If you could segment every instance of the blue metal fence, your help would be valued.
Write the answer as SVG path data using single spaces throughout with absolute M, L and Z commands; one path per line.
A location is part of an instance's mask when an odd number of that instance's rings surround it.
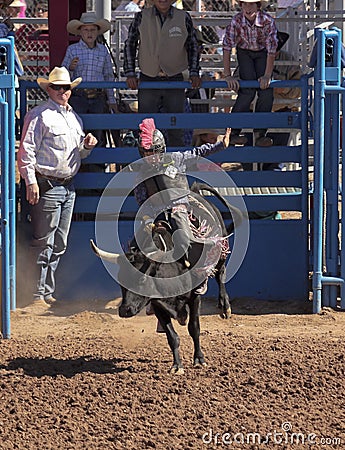
M 0 39 L 0 125 L 1 169 L 1 258 L 2 267 L 1 272 L 2 277 L 1 298 L 1 311 L 2 315 L 1 326 L 1 330 L 3 338 L 10 338 L 10 310 L 15 308 L 16 293 L 15 290 L 15 255 L 16 247 L 15 216 L 16 212 L 15 191 L 15 137 L 14 133 L 15 119 L 15 88 L 14 65 L 14 42 L 13 38 Z
M 315 313 L 319 312 L 322 306 L 336 307 L 338 303 L 340 285 L 340 307 L 345 310 L 344 274 L 344 233 L 343 224 L 340 228 L 341 219 L 344 208 L 342 195 L 343 189 L 339 190 L 340 186 L 340 176 L 344 184 L 340 151 L 340 122 L 341 100 L 344 106 L 344 96 L 345 90 L 343 86 L 341 54 L 342 50 L 341 31 L 336 28 L 329 30 L 325 30 L 318 28 L 315 35 L 317 42 L 316 65 L 314 73 L 315 96 L 314 101 L 315 132 L 314 157 L 314 181 L 313 246 L 313 309 Z

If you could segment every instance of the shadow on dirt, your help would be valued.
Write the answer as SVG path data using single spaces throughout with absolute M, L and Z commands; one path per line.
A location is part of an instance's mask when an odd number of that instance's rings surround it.
M 134 361 L 130 359 L 117 358 L 109 359 L 95 358 L 84 356 L 74 359 L 40 358 L 16 358 L 9 362 L 8 366 L 0 365 L 0 369 L 4 369 L 8 371 L 21 371 L 27 376 L 39 378 L 46 376 L 55 378 L 60 375 L 66 378 L 71 378 L 80 373 L 87 373 L 104 374 L 119 373 L 127 371 L 131 373 L 135 371 L 134 367 Z M 140 362 L 145 364 L 149 361 L 141 359 L 135 361 L 136 363 Z
M 312 314 L 313 306 L 312 302 L 308 300 L 302 301 L 285 300 L 277 301 L 267 301 L 250 298 L 234 298 L 231 303 L 233 314 L 242 315 L 263 315 L 276 314 L 297 315 Z
M 311 301 L 295 301 L 291 300 L 281 301 L 269 301 L 259 300 L 252 298 L 236 298 L 231 301 L 232 314 L 239 315 L 267 315 L 274 314 L 297 315 L 312 314 L 313 305 Z M 71 301 L 65 302 L 61 301 L 57 301 L 45 310 L 37 311 L 38 315 L 61 317 L 67 317 L 86 312 L 91 312 L 116 316 L 118 315 L 118 309 L 121 302 L 121 297 L 110 301 L 106 300 Z M 218 308 L 218 302 L 216 298 L 204 297 L 201 303 L 201 316 L 220 315 L 222 310 Z M 145 309 L 138 314 L 145 315 Z M 18 303 L 18 308 L 26 308 Z M 31 312 L 30 305 L 27 306 Z

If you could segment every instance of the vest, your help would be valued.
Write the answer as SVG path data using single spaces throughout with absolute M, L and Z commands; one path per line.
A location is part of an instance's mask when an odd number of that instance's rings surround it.
M 140 39 L 138 53 L 139 68 L 143 74 L 152 77 L 156 77 L 160 71 L 165 72 L 168 76 L 172 76 L 182 72 L 188 68 L 188 57 L 185 45 L 188 35 L 188 33 L 185 22 L 186 12 L 173 7 L 173 12 L 172 16 L 168 16 L 162 26 L 159 16 L 157 16 L 155 8 L 151 7 L 143 9 L 141 23 L 139 27 Z
M 176 173 L 176 177 L 172 178 L 164 173 L 157 173 L 157 169 L 153 169 L 157 174 L 149 178 L 144 181 L 148 196 L 153 206 L 160 207 L 160 206 L 171 207 L 176 200 L 180 200 L 188 195 L 190 191 L 186 174 L 182 173 Z M 158 193 L 160 195 L 153 195 Z

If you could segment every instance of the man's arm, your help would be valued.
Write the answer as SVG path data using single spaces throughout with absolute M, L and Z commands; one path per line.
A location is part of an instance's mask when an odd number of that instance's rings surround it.
M 90 155 L 91 152 L 98 142 L 97 138 L 90 133 L 88 133 L 83 139 L 79 148 L 79 151 L 81 159 L 83 159 Z
M 38 203 L 40 195 L 39 188 L 35 174 L 36 152 L 39 147 L 42 138 L 41 123 L 38 117 L 32 117 L 32 115 L 29 111 L 24 120 L 24 124 L 21 142 L 18 152 L 17 159 L 18 168 L 21 176 L 25 181 L 26 187 L 26 199 L 29 204 L 33 205 Z
M 257 80 L 260 82 L 260 88 L 263 89 L 267 89 L 269 86 L 271 80 L 274 64 L 275 58 L 275 54 L 268 54 L 267 57 L 266 63 L 266 67 L 264 75 Z
M 200 146 L 196 147 L 191 150 L 187 150 L 183 152 L 180 152 L 183 159 L 186 160 L 193 159 L 201 157 L 206 157 L 209 155 L 225 149 L 228 147 L 229 139 L 229 134 L 230 130 L 228 130 L 224 136 L 223 140 L 218 142 L 214 144 L 207 143 Z
M 23 130 L 20 144 L 17 156 L 18 169 L 22 178 L 24 179 L 27 185 L 32 184 L 37 182 L 35 174 L 36 156 L 37 149 L 39 149 L 42 138 L 42 124 L 40 118 L 29 112 L 25 117 Z
M 193 90 L 200 88 L 201 83 L 200 72 L 200 55 L 199 46 L 196 35 L 195 29 L 190 15 L 187 12 L 185 21 L 188 34 L 188 36 L 185 44 L 188 56 L 189 74 Z
M 124 73 L 127 79 L 127 84 L 130 89 L 137 89 L 138 85 L 138 81 L 136 77 L 136 71 L 135 73 L 136 63 L 137 49 L 139 42 L 140 36 L 139 31 L 139 27 L 141 22 L 142 16 L 142 12 L 138 12 L 135 16 L 129 28 L 128 35 L 124 45 L 124 62 L 123 67 Z

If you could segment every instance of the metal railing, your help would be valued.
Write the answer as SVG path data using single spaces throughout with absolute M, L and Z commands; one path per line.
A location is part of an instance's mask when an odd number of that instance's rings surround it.
M 14 67 L 14 43 L 13 38 L 0 39 L 0 121 L 1 173 L 0 177 L 1 181 L 1 261 L 2 265 L 1 272 L 2 277 L 1 290 L 1 330 L 3 338 L 10 338 L 10 310 L 15 308 L 16 296 L 16 234 L 15 225 L 16 203 L 15 176 L 15 139 L 14 135 L 15 113 L 15 90 Z

